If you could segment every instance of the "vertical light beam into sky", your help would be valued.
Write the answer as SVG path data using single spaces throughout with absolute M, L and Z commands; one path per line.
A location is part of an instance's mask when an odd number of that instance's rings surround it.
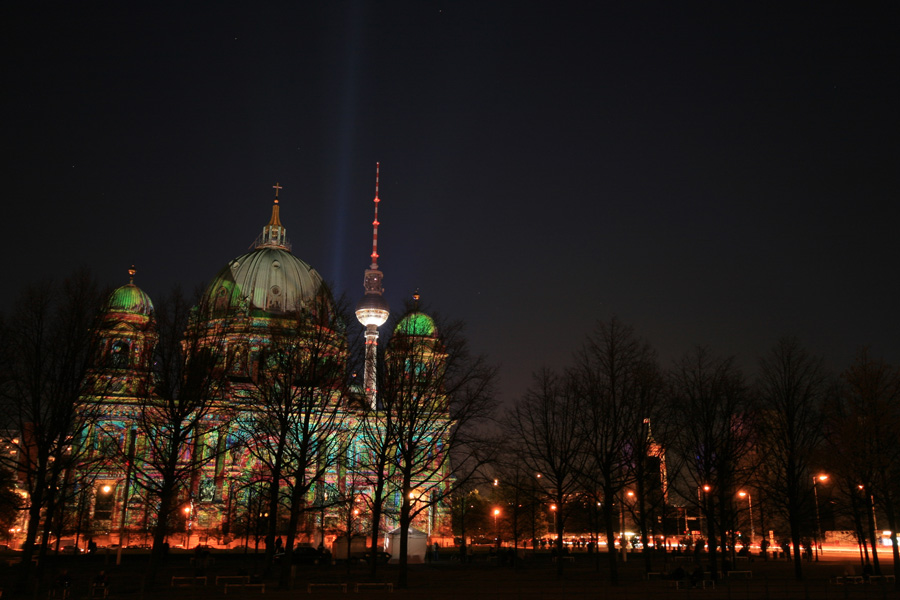
M 362 41 L 362 32 L 363 10 L 361 2 L 355 1 L 348 12 L 344 40 L 344 55 L 340 72 L 345 73 L 341 88 L 338 134 L 338 160 L 335 210 L 333 244 L 331 273 L 337 288 L 336 293 L 343 291 L 352 291 L 348 278 L 356 275 L 356 270 L 350 269 L 345 264 L 345 250 L 348 246 L 347 224 L 350 182 L 355 174 L 351 173 L 355 128 L 358 112 L 358 89 L 359 79 L 358 72 Z M 360 256 L 360 260 L 354 262 L 364 262 Z M 353 212 L 349 211 L 352 219 Z

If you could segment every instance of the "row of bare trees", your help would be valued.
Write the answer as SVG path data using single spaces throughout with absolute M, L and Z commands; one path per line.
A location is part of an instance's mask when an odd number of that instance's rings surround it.
M 535 375 L 530 391 L 507 414 L 505 422 L 511 452 L 499 471 L 504 481 L 519 481 L 518 470 L 527 473 L 520 490 L 551 506 L 559 553 L 569 514 L 586 506 L 599 509 L 596 539 L 608 540 L 606 556 L 611 581 L 618 581 L 618 563 L 613 543 L 621 532 L 624 514 L 629 514 L 639 529 L 647 571 L 653 569 L 653 535 L 684 534 L 688 512 L 699 517 L 694 526 L 707 538 L 709 566 L 714 576 L 733 559 L 740 529 L 747 544 L 747 493 L 751 496 L 762 540 L 770 529 L 791 543 L 796 577 L 802 577 L 801 549 L 820 537 L 819 497 L 827 473 L 826 514 L 829 524 L 857 531 L 863 564 L 871 557 L 878 572 L 875 512 L 880 511 L 892 532 L 896 532 L 900 479 L 896 472 L 900 463 L 900 371 L 862 351 L 850 368 L 834 376 L 793 338 L 782 339 L 760 360 L 757 377 L 751 381 L 736 366 L 733 358 L 717 356 L 705 346 L 692 349 L 668 369 L 661 369 L 653 350 L 631 327 L 614 318 L 598 324 L 563 372 L 542 371 Z M 894 559 L 898 560 L 896 533 L 892 533 Z
M 243 496 L 248 518 L 254 492 L 259 513 L 253 524 L 266 535 L 266 568 L 274 566 L 276 536 L 288 537 L 278 577 L 287 584 L 295 539 L 314 513 L 340 509 L 352 516 L 352 503 L 366 502 L 373 549 L 382 531 L 386 514 L 399 520 L 402 532 L 400 585 L 405 585 L 407 530 L 420 514 L 446 505 L 454 487 L 466 481 L 486 459 L 481 428 L 492 412 L 494 371 L 482 358 L 469 353 L 460 326 L 444 325 L 426 341 L 398 328 L 379 357 L 379 406 L 371 410 L 353 388 L 353 373 L 360 371 L 362 345 L 348 342 L 348 323 L 354 323 L 324 289 L 306 310 L 271 320 L 262 332 L 245 310 L 221 311 L 173 293 L 155 307 L 156 330 L 149 359 L 98 373 L 97 362 L 103 353 L 98 309 L 106 296 L 86 273 L 62 283 L 29 289 L 0 328 L 0 397 L 6 446 L 2 467 L 22 493 L 10 496 L 28 514 L 20 583 L 24 587 L 31 576 L 31 554 L 47 552 L 51 527 L 66 511 L 78 513 L 79 522 L 92 505 L 87 493 L 99 478 L 124 482 L 120 526 L 125 528 L 125 506 L 141 497 L 154 540 L 146 580 L 151 585 L 164 555 L 164 543 L 185 501 L 193 502 L 203 484 L 228 492 L 227 526 L 236 532 L 238 519 L 230 504 L 232 496 Z M 133 387 L 144 392 L 128 398 L 115 395 L 123 376 L 143 378 L 147 385 Z M 255 335 L 268 341 L 251 348 L 246 341 Z M 390 513 L 396 497 L 401 499 L 398 513 Z

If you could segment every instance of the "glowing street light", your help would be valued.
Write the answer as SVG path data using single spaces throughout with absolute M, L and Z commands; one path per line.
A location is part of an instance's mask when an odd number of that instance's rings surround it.
M 495 529 L 495 534 L 497 542 L 497 546 L 498 554 L 499 556 L 500 545 L 500 541 L 498 523 L 498 517 L 501 511 L 498 507 L 493 510 L 494 523 Z
M 755 537 L 753 517 L 752 506 L 752 497 L 750 493 L 745 491 L 739 491 L 738 496 L 742 498 L 746 497 L 748 501 L 749 514 L 750 524 L 750 543 L 752 547 L 752 545 Z
M 816 512 L 817 536 L 815 543 L 816 547 L 816 561 L 819 561 L 819 542 L 822 538 L 822 534 L 820 520 L 819 507 L 817 491 L 818 483 L 827 481 L 830 477 L 826 474 L 822 474 L 813 477 L 814 496 Z
M 189 548 L 189 544 L 191 535 L 192 519 L 191 521 L 193 507 L 191 503 L 183 508 L 183 512 L 185 513 L 186 525 L 185 548 Z
M 708 484 L 705 484 L 698 488 L 699 521 L 701 536 L 703 529 L 703 514 L 707 507 L 707 499 L 706 495 L 711 491 L 712 487 Z M 707 526 L 707 538 L 709 534 L 709 526 Z M 703 498 L 701 500 L 701 489 L 704 494 Z

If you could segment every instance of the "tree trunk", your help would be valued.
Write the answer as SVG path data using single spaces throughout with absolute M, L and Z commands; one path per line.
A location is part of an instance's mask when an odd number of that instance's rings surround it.
M 716 539 L 715 514 L 713 496 L 707 493 L 706 506 L 707 527 L 708 531 L 707 540 L 709 557 L 711 578 L 714 580 L 718 579 L 718 555 Z
M 891 533 L 890 537 L 891 541 L 894 569 L 894 573 L 898 572 L 898 567 L 900 567 L 900 548 L 898 548 L 898 543 L 896 523 L 896 514 L 894 510 L 894 504 L 889 499 L 884 504 L 885 513 Z M 895 580 L 895 587 L 898 587 L 898 585 Z
M 617 559 L 615 545 L 616 529 L 612 503 L 609 499 L 613 497 L 611 493 L 606 493 L 602 508 L 605 526 L 607 542 L 607 558 L 610 575 L 610 581 L 613 586 L 619 584 Z
M 19 592 L 26 592 L 31 575 L 32 558 L 34 554 L 34 548 L 40 521 L 41 506 L 43 502 L 43 492 L 44 486 L 35 486 L 34 494 L 31 497 L 31 503 L 25 541 L 22 547 L 22 555 L 18 585 Z
M 410 486 L 407 482 L 403 487 L 403 496 L 401 504 L 400 521 L 400 548 L 398 582 L 398 588 L 405 589 L 408 587 L 408 537 L 411 520 L 410 514 L 411 510 L 409 495 Z
M 293 563 L 292 557 L 298 526 L 305 507 L 304 497 L 307 491 L 306 486 L 300 482 L 296 482 L 292 491 L 290 505 L 289 522 L 281 565 L 279 571 L 279 589 L 289 589 L 290 583 L 291 568 Z M 274 549 L 274 540 L 272 544 Z
M 563 533 L 563 496 L 559 495 L 557 499 L 557 509 L 555 512 L 556 543 L 557 559 L 556 558 L 557 566 L 557 578 L 562 580 L 563 574 L 564 561 L 563 558 L 564 554 Z
M 868 515 L 870 539 L 871 543 L 872 564 L 875 575 L 882 575 L 877 551 L 877 536 L 874 511 L 874 501 L 866 497 L 865 502 L 869 505 L 867 511 Z

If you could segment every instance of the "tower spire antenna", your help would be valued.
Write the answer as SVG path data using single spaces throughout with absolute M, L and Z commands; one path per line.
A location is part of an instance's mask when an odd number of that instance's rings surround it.
M 380 162 L 376 162 L 375 194 L 374 201 L 373 241 L 373 247 L 371 257 L 372 258 L 371 269 L 376 270 L 378 269 L 378 258 L 379 256 L 377 251 L 378 229 L 379 222 L 378 219 L 378 208 L 380 200 L 379 195 Z
M 389 306 L 383 295 L 383 274 L 378 268 L 377 240 L 379 223 L 378 219 L 380 163 L 376 161 L 375 199 L 375 217 L 373 223 L 373 242 L 370 267 L 365 271 L 364 280 L 365 294 L 357 305 L 355 313 L 360 323 L 366 327 L 365 336 L 365 369 L 364 380 L 366 399 L 371 409 L 377 409 L 376 368 L 376 354 L 378 335 L 378 328 L 386 322 L 389 316 Z

